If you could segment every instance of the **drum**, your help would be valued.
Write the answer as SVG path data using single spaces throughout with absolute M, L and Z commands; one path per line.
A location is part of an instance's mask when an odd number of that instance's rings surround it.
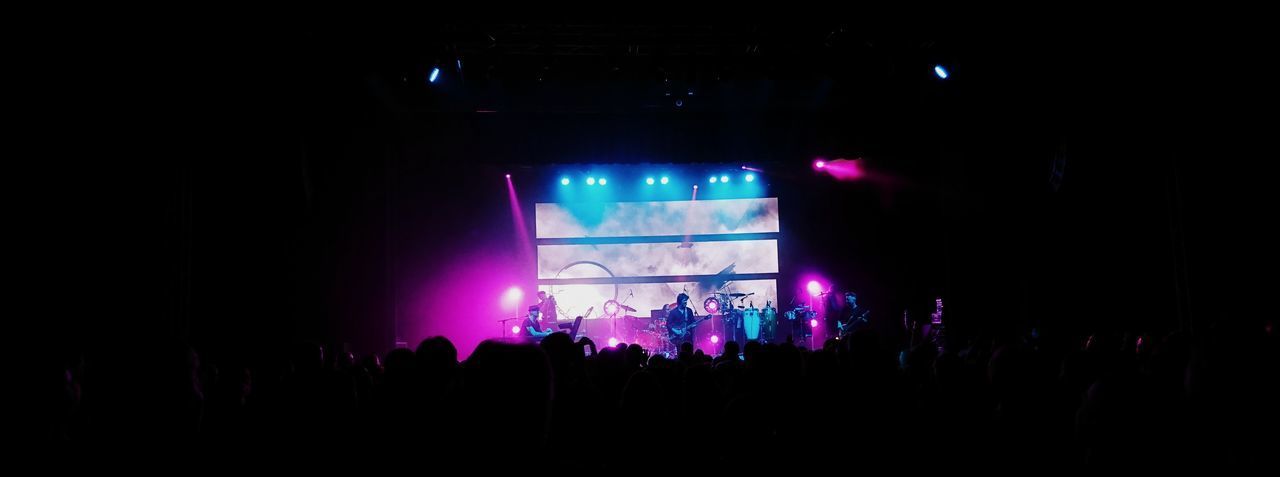
M 761 316 L 760 339 L 771 343 L 775 338 L 777 323 L 777 309 L 770 306 L 768 306 L 762 310 Z
M 653 353 L 660 349 L 662 346 L 663 337 L 654 331 L 650 330 L 645 330 L 635 334 L 634 342 Z
M 747 340 L 755 340 L 759 339 L 761 324 L 761 314 L 759 309 L 752 307 L 742 310 L 743 326 Z

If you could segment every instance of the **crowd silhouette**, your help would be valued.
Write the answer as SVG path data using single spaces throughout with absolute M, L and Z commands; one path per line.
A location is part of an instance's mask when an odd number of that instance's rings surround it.
M 792 343 L 725 342 L 723 355 L 712 357 L 686 343 L 673 358 L 652 354 L 634 343 L 598 348 L 593 342 L 556 332 L 538 343 L 485 340 L 461 363 L 454 345 L 443 336 L 425 339 L 415 348 L 361 357 L 302 342 L 266 363 L 212 362 L 184 344 L 111 356 L 110 360 L 74 353 L 49 369 L 41 386 L 40 439 L 64 449 L 89 449 L 126 439 L 210 450 L 292 447 L 333 450 L 379 448 L 423 462 L 467 456 L 523 465 L 551 462 L 578 469 L 672 470 L 701 465 L 715 468 L 806 467 L 853 464 L 962 468 L 1057 469 L 1121 464 L 1158 467 L 1270 461 L 1275 454 L 1277 354 L 1275 336 L 1266 330 L 1206 330 L 1194 335 L 1176 332 L 1161 336 L 1104 334 L 1052 343 L 1038 335 L 978 338 L 940 348 L 932 342 L 895 350 L 869 329 L 811 351 Z

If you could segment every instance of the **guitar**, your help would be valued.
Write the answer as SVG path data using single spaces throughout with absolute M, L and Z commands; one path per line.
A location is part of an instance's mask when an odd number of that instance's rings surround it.
M 693 328 L 702 322 L 710 319 L 716 315 L 707 315 L 705 316 L 694 320 L 687 325 L 674 327 L 668 327 L 668 332 L 670 341 L 678 343 L 679 340 L 692 332 Z
M 865 310 L 857 316 L 849 320 L 848 323 L 837 321 L 837 325 L 839 336 L 841 339 L 845 338 L 852 333 L 855 329 L 860 327 L 855 325 L 868 322 L 867 317 L 869 314 L 870 310 Z

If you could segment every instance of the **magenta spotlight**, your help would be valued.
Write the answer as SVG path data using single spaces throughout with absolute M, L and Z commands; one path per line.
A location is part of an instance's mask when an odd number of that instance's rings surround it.
M 721 304 L 717 298 L 713 297 L 708 297 L 704 302 L 704 309 L 707 314 L 717 314 L 721 307 Z
M 817 328 L 818 326 L 818 320 L 814 319 L 812 319 L 811 318 L 810 323 L 811 328 Z
M 859 158 L 848 159 L 842 158 L 838 158 L 826 163 L 823 170 L 838 180 L 857 180 L 864 177 L 868 174 L 864 169 L 864 165 Z
M 712 335 L 710 338 L 711 343 L 715 344 L 719 342 L 719 338 L 718 335 Z
M 522 290 L 518 287 L 513 286 L 507 290 L 506 295 L 506 299 L 513 301 L 519 301 L 523 296 Z
M 509 174 L 505 174 L 505 178 L 510 179 L 511 177 L 511 175 Z
M 511 330 L 513 334 L 514 334 L 518 335 L 520 331 L 520 327 L 518 326 L 512 326 Z
M 608 339 L 608 345 L 611 347 L 615 347 L 618 345 L 619 341 L 616 337 L 612 337 Z
M 819 159 L 814 162 L 814 167 L 817 169 L 822 169 L 826 167 L 826 161 Z
M 822 292 L 822 287 L 820 283 L 815 280 L 810 280 L 807 285 L 807 291 L 813 296 L 819 296 Z

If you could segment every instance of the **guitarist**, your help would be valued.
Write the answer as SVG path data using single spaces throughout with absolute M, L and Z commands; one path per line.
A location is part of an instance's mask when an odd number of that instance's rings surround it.
M 836 325 L 838 333 L 840 337 L 846 337 L 854 332 L 867 326 L 869 310 L 859 307 L 857 303 L 857 296 L 853 291 L 849 291 L 844 294 L 845 300 L 845 306 L 841 311 L 837 318 Z
M 677 296 L 677 301 L 676 306 L 670 309 L 667 314 L 666 320 L 666 324 L 672 342 L 678 344 L 686 341 L 690 341 L 691 335 L 689 328 L 691 324 L 694 324 L 694 316 L 692 308 L 687 306 L 689 295 L 682 293 Z

